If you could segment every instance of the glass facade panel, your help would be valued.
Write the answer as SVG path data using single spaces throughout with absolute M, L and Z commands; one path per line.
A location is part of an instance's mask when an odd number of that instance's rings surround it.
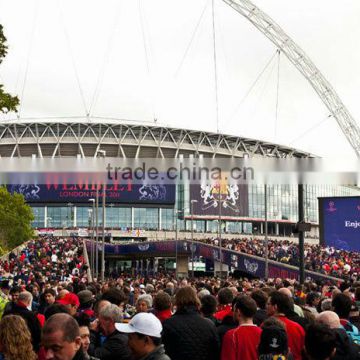
M 106 208 L 106 227 L 110 228 L 126 230 L 126 229 L 131 228 L 131 208 L 129 207 L 115 207 L 111 206 Z
M 34 216 L 34 220 L 32 223 L 32 227 L 37 228 L 46 226 L 45 225 L 45 207 L 32 207 L 33 212 Z
M 161 230 L 174 230 L 175 228 L 175 216 L 174 211 L 173 209 L 163 208 L 161 210 Z
M 73 219 L 74 212 L 72 207 L 66 206 L 64 207 L 48 207 L 47 210 L 47 223 L 48 227 L 62 228 L 66 228 L 73 227 L 73 223 L 74 217 Z
M 226 232 L 229 233 L 241 233 L 242 231 L 242 223 L 240 222 L 227 222 L 226 225 Z
M 87 228 L 91 222 L 92 208 L 84 207 L 77 207 L 77 210 L 76 215 L 77 221 L 76 223 L 78 227 L 85 227 Z
M 134 227 L 146 230 L 157 230 L 159 226 L 159 209 L 157 208 L 134 208 Z
M 106 228 L 125 229 L 132 227 L 132 220 L 135 228 L 154 230 L 159 229 L 160 209 L 155 207 L 139 207 L 133 208 L 134 220 L 132 216 L 132 208 L 107 203 L 106 212 Z M 298 222 L 298 185 L 269 185 L 267 189 L 267 213 L 269 222 L 284 220 L 291 222 Z M 248 185 L 249 220 L 246 216 L 240 221 L 226 221 L 226 231 L 232 233 L 251 232 L 254 223 L 260 229 L 259 224 L 265 219 L 265 193 L 264 185 Z M 326 185 L 304 185 L 304 205 L 305 221 L 318 224 L 318 197 L 343 196 L 359 196 L 360 192 L 358 188 L 354 187 Z M 32 224 L 33 227 L 44 227 L 47 219 L 47 227 L 66 228 L 74 226 L 75 207 L 64 204 L 60 206 L 50 205 L 32 207 L 35 219 Z M 184 208 L 184 215 L 188 217 L 186 221 L 178 220 L 178 230 L 184 230 L 186 225 L 187 231 L 191 231 L 189 185 L 185 184 L 177 192 L 177 201 L 174 207 L 179 211 Z M 88 227 L 92 209 L 91 204 L 83 206 L 76 205 L 76 227 Z M 174 230 L 175 213 L 173 208 L 161 208 L 161 229 L 168 231 Z M 218 230 L 217 220 L 195 220 L 194 230 L 198 232 L 210 232 L 216 234 Z M 102 226 L 102 209 L 100 201 L 98 213 L 99 226 Z

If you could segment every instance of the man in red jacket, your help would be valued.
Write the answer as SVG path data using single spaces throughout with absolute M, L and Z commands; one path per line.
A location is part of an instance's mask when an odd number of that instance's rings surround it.
M 256 302 L 250 297 L 245 295 L 241 295 L 235 299 L 233 308 L 234 310 L 234 318 L 239 322 L 239 326 L 236 328 L 228 331 L 224 336 L 221 353 L 221 360 L 258 360 L 258 354 L 257 350 L 260 340 L 262 330 L 253 323 L 253 318 L 257 310 Z
M 288 338 L 288 342 L 290 350 L 294 357 L 294 360 L 302 360 L 302 351 L 304 347 L 305 336 L 305 332 L 301 325 L 295 322 L 288 319 L 285 314 L 289 312 L 291 308 L 290 298 L 286 295 L 278 291 L 274 291 L 270 296 L 267 303 L 267 316 L 274 316 L 285 324 L 286 331 Z

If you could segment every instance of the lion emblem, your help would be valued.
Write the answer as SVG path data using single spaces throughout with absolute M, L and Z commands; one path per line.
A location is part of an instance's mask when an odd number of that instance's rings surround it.
M 258 269 L 258 263 L 256 262 L 250 262 L 249 260 L 245 259 L 244 258 L 244 263 L 246 270 L 252 274 L 255 274 Z
M 152 201 L 157 200 L 166 200 L 166 189 L 164 185 L 143 185 L 139 190 L 140 196 L 140 200 L 148 200 Z
M 237 206 L 237 202 L 239 198 L 239 189 L 238 185 L 234 184 L 226 185 L 222 185 L 220 191 L 215 189 L 218 187 L 215 185 L 202 184 L 200 191 L 200 196 L 203 200 L 202 210 L 206 210 L 210 208 L 216 209 L 222 202 L 222 207 L 226 209 L 228 208 L 236 212 L 239 212 L 239 207 Z
M 13 185 L 11 188 L 10 192 L 13 193 L 17 193 L 22 194 L 27 201 L 36 200 L 40 200 L 40 196 L 38 194 L 40 191 L 40 187 L 37 185 Z

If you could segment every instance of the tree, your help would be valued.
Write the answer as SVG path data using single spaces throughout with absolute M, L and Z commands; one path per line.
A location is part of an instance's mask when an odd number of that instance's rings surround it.
M 12 96 L 4 91 L 3 86 L 4 85 L 0 84 L 0 112 L 6 113 L 10 111 L 16 111 L 17 107 L 19 104 L 19 100 L 17 96 Z M 4 57 L 6 56 L 8 47 L 7 46 L 6 41 L 7 41 L 5 36 L 3 32 L 3 27 L 0 23 L 0 65 L 2 62 Z
M 16 193 L 10 194 L 5 187 L 0 187 L 0 245 L 3 249 L 10 250 L 20 245 L 31 238 L 33 235 L 33 230 L 30 223 L 34 220 L 33 212 L 30 206 L 26 204 L 23 195 Z

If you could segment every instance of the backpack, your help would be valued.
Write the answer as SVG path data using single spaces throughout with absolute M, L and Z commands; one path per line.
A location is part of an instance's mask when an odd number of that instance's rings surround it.
M 352 340 L 356 345 L 360 345 L 360 334 L 358 328 L 353 325 L 352 323 L 348 322 L 347 325 L 353 330 L 346 330 L 346 332 Z

